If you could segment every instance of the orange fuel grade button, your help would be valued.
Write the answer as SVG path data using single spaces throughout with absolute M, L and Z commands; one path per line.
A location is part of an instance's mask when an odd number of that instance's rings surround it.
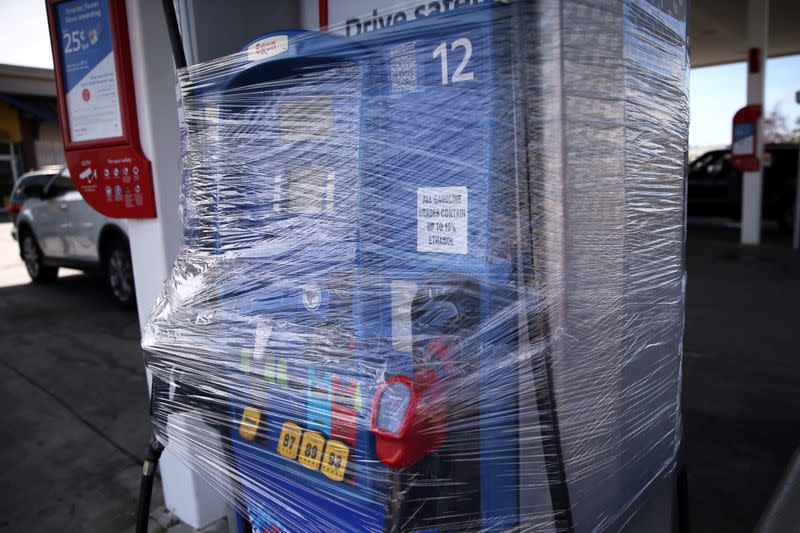
M 256 437 L 261 417 L 261 413 L 253 407 L 248 406 L 244 409 L 240 425 L 239 432 L 240 436 L 246 440 L 251 441 Z
M 277 449 L 280 455 L 288 459 L 294 460 L 297 456 L 303 432 L 299 425 L 290 421 L 288 421 L 283 424 L 279 437 Z
M 320 467 L 320 470 L 325 476 L 334 481 L 343 481 L 346 470 L 349 454 L 349 448 L 341 442 L 336 440 L 330 440 L 327 443 Z
M 298 461 L 304 466 L 315 471 L 319 468 L 325 445 L 325 438 L 320 434 L 314 431 L 306 431 L 303 436 L 299 452 Z

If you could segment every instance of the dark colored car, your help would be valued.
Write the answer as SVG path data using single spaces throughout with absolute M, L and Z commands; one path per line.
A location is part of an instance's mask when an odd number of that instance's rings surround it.
M 12 229 L 12 237 L 17 240 L 17 223 L 19 214 L 26 199 L 40 195 L 46 185 L 57 175 L 63 170 L 64 165 L 51 165 L 28 172 L 19 177 L 13 187 L 9 200 L 8 210 L 13 224 Z
M 715 150 L 704 154 L 690 163 L 688 177 L 688 216 L 724 217 L 736 220 L 741 219 L 742 193 L 742 174 L 730 163 L 730 150 Z M 797 181 L 798 159 L 798 144 L 769 144 L 765 146 L 762 203 L 762 220 L 774 220 L 782 231 L 790 232 L 793 226 Z

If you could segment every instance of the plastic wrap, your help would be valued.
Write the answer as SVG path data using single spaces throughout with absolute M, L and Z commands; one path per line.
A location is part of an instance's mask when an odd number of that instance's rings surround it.
M 158 437 L 170 450 L 221 491 L 253 531 L 575 531 L 636 529 L 636 518 L 661 498 L 670 506 L 681 441 L 680 396 L 684 287 L 684 179 L 688 121 L 686 24 L 683 2 L 545 0 L 453 4 L 443 13 L 418 12 L 381 29 L 344 37 L 345 31 L 273 33 L 250 44 L 241 53 L 189 67 L 179 73 L 186 123 L 182 134 L 184 246 L 144 331 L 143 342 L 153 379 L 152 418 Z

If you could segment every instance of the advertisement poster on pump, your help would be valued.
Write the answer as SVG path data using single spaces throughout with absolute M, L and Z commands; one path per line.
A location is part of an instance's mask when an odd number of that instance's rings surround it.
M 70 135 L 73 142 L 89 141 L 123 136 L 120 112 L 117 73 L 112 43 L 111 28 L 107 2 L 74 0 L 57 5 L 63 74 L 66 92 L 66 101 L 70 127 Z

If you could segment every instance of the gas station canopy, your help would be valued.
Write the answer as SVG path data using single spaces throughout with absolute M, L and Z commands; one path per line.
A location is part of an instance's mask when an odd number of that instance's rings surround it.
M 691 47 L 692 67 L 701 67 L 747 60 L 748 47 L 747 42 L 747 22 L 748 0 L 693 0 L 690 5 L 691 9 L 689 24 Z M 770 0 L 767 56 L 776 57 L 800 53 L 800 32 L 797 28 L 797 22 L 800 18 L 800 3 L 795 0 Z

